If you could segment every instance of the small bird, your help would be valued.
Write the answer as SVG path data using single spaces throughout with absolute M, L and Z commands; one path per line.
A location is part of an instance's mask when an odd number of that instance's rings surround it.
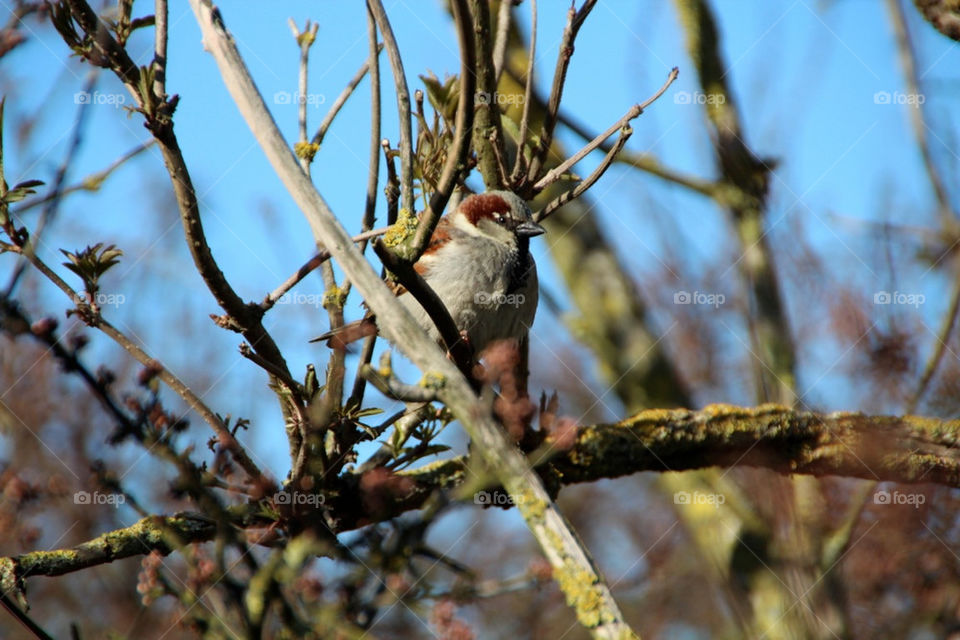
M 441 299 L 456 325 L 478 355 L 495 340 L 524 338 L 533 322 L 538 301 L 538 282 L 535 262 L 529 250 L 529 239 L 544 233 L 545 229 L 534 221 L 529 206 L 511 191 L 491 191 L 467 196 L 453 211 L 440 220 L 427 247 L 414 267 Z M 376 320 L 370 316 L 320 336 L 312 341 L 326 340 L 345 344 L 376 332 Z M 439 341 L 440 337 L 431 319 L 411 294 L 400 290 L 399 299 L 431 337 Z

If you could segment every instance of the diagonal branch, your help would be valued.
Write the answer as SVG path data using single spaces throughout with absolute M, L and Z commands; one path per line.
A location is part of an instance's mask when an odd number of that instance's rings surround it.
M 554 131 L 557 123 L 560 104 L 565 83 L 567 70 L 574 51 L 574 43 L 579 29 L 596 4 L 598 0 L 586 0 L 578 11 L 571 5 L 568 15 L 567 23 L 564 30 L 554 73 L 553 81 L 541 132 L 539 144 L 535 150 L 532 158 L 527 176 L 528 183 L 538 179 L 540 170 L 544 164 L 552 144 Z
M 453 191 L 463 172 L 470 146 L 470 141 L 474 117 L 473 98 L 475 87 L 474 69 L 476 65 L 476 55 L 475 44 L 470 31 L 470 13 L 466 0 L 452 0 L 451 6 L 457 31 L 461 55 L 460 93 L 455 123 L 455 137 L 452 147 L 448 149 L 446 161 L 435 191 L 430 200 L 426 211 L 421 215 L 413 241 L 405 256 L 411 262 L 416 260 L 426 247 Z
M 560 178 L 566 172 L 592 151 L 601 146 L 604 142 L 618 131 L 623 129 L 629 122 L 643 113 L 645 109 L 662 95 L 677 77 L 679 72 L 678 68 L 674 67 L 669 74 L 667 79 L 658 91 L 644 102 L 631 107 L 624 116 L 605 131 L 597 136 L 575 154 L 549 171 L 533 186 L 534 192 L 538 193 Z
M 373 15 L 384 42 L 391 65 L 395 83 L 399 121 L 400 137 L 399 141 L 401 165 L 400 169 L 401 207 L 412 215 L 414 210 L 414 193 L 413 189 L 414 157 L 412 135 L 410 96 L 399 48 L 381 0 L 367 0 L 367 6 Z
M 554 570 L 554 575 L 582 624 L 597 638 L 628 638 L 633 636 L 595 563 L 545 489 L 543 483 L 520 453 L 506 438 L 502 427 L 492 414 L 490 405 L 476 396 L 469 382 L 435 345 L 379 277 L 357 248 L 315 187 L 304 174 L 272 118 L 225 26 L 209 0 L 191 0 L 191 5 L 201 29 L 206 46 L 213 56 L 231 96 L 277 174 L 311 225 L 315 234 L 332 253 L 374 313 L 389 320 L 379 328 L 385 337 L 397 345 L 414 364 L 437 381 L 439 397 L 459 420 L 493 473 L 520 505 L 523 517 Z M 383 34 L 389 52 L 389 39 Z

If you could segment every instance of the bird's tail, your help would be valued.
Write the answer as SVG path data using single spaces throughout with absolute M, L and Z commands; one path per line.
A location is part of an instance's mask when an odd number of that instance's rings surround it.
M 326 341 L 327 345 L 332 348 L 345 348 L 356 341 L 377 333 L 377 326 L 374 317 L 366 317 L 362 319 L 348 323 L 338 328 L 329 331 L 317 337 L 310 340 L 311 343 Z

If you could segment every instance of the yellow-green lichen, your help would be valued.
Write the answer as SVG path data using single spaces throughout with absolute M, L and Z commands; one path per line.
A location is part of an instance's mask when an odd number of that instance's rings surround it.
M 586 570 L 565 561 L 563 568 L 555 568 L 554 577 L 561 590 L 565 595 L 568 605 L 574 608 L 578 621 L 585 627 L 589 629 L 595 628 L 605 621 L 603 614 L 605 609 L 603 595 L 596 577 Z
M 294 146 L 294 153 L 300 158 L 304 159 L 309 163 L 311 163 L 320 147 L 320 144 L 309 142 L 297 142 Z
M 440 373 L 432 372 L 426 372 L 423 376 L 419 383 L 420 386 L 427 389 L 440 390 L 446 385 L 446 377 Z
M 524 488 L 518 493 L 516 502 L 518 507 L 526 521 L 542 519 L 547 508 L 547 504 L 536 496 L 535 493 L 528 488 Z
M 342 309 L 346 300 L 346 292 L 338 286 L 333 286 L 325 292 L 323 300 L 323 308 L 328 309 L 334 308 L 337 309 Z
M 399 210 L 397 222 L 383 235 L 383 244 L 392 248 L 398 246 L 404 242 L 415 233 L 417 226 L 417 218 L 408 209 L 402 208 Z
M 687 419 L 692 415 L 692 412 L 686 409 L 647 409 L 639 412 L 617 423 L 617 426 L 637 427 L 642 424 L 659 425 Z

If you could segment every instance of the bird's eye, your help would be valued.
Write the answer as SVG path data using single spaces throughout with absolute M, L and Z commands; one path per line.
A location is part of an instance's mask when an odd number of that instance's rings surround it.
M 501 214 L 497 214 L 496 218 L 496 222 L 499 224 L 503 224 L 505 220 L 505 217 Z

